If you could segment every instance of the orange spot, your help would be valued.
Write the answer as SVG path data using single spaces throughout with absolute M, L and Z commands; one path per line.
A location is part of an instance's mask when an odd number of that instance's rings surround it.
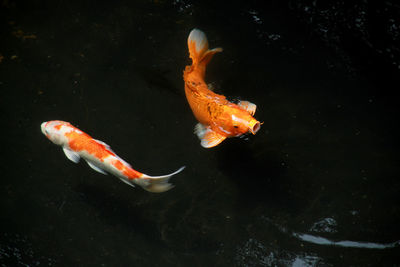
M 57 130 L 60 130 L 63 125 L 62 124 L 58 124 L 53 127 Z
M 111 155 L 111 156 L 115 156 L 115 154 L 108 150 L 104 145 L 100 144 L 97 142 L 91 137 L 85 133 L 77 133 L 76 131 L 72 131 L 70 132 L 65 134 L 66 136 L 69 140 L 69 145 L 71 149 L 78 152 L 81 151 L 86 151 L 90 154 L 102 161 L 107 157 Z
M 116 168 L 122 172 L 124 176 L 130 179 L 133 179 L 138 178 L 142 176 L 142 173 L 139 172 L 126 165 L 119 160 L 116 160 L 111 163 L 115 168 Z
M 131 168 L 128 168 L 123 171 L 123 174 L 130 179 L 134 179 L 142 177 L 143 174 Z
M 123 163 L 120 161 L 118 160 L 112 163 L 117 169 L 122 171 L 124 167 Z

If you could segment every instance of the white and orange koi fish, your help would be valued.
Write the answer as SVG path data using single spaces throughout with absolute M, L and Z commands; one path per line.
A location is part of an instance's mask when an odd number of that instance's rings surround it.
M 115 154 L 108 145 L 101 141 L 94 139 L 90 136 L 67 122 L 55 120 L 53 121 L 43 122 L 41 125 L 41 130 L 46 137 L 54 143 L 61 146 L 67 158 L 76 163 L 82 158 L 86 161 L 91 168 L 103 174 L 111 173 L 126 183 L 132 186 L 138 185 L 150 192 L 165 192 L 174 186 L 169 183 L 169 179 L 174 175 L 182 171 L 186 167 L 182 167 L 173 173 L 161 176 L 150 176 L 139 172 L 133 169 L 130 165 Z

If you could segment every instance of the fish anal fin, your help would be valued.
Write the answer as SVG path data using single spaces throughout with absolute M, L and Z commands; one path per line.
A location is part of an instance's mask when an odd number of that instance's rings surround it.
M 256 111 L 256 107 L 257 107 L 256 105 L 248 101 L 239 101 L 238 106 L 247 111 L 253 116 L 254 115 Z
M 203 125 L 199 122 L 195 127 L 195 132 L 201 141 L 201 145 L 205 148 L 210 148 L 216 146 L 227 138 L 224 136 L 212 130 L 209 126 L 207 127 Z
M 133 187 L 134 187 L 136 186 L 129 181 L 127 180 L 129 179 L 124 178 L 120 178 L 121 181 Z
M 73 151 L 69 149 L 64 147 L 63 150 L 67 158 L 74 162 L 74 163 L 78 163 L 80 161 L 80 157 L 78 153 Z
M 87 162 L 87 163 L 90 167 L 96 171 L 105 175 L 107 175 L 107 172 L 106 172 L 102 169 L 98 167 L 92 163 L 88 161 Z

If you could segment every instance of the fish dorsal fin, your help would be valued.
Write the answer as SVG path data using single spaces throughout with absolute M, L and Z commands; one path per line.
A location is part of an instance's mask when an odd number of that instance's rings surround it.
M 105 175 L 107 175 L 107 173 L 102 169 L 98 167 L 92 163 L 88 161 L 87 160 L 88 165 L 93 169 L 96 171 Z
M 102 145 L 105 146 L 106 149 L 115 154 L 115 153 L 111 148 L 109 145 L 102 141 L 95 139 L 93 139 L 93 140 Z
M 73 151 L 69 149 L 64 147 L 63 150 L 67 158 L 74 162 L 74 163 L 78 163 L 80 161 L 80 157 L 78 153 Z
M 115 156 L 116 158 L 117 159 L 127 167 L 132 168 L 132 166 L 128 163 L 118 156 L 117 155 Z
M 213 147 L 217 145 L 226 139 L 226 137 L 212 130 L 209 126 L 207 127 L 203 125 L 199 122 L 195 127 L 195 132 L 201 141 L 201 145 L 206 148 L 209 148 Z
M 239 101 L 238 106 L 250 113 L 250 115 L 254 115 L 256 111 L 256 107 L 257 107 L 256 105 L 248 101 Z
M 93 140 L 100 144 L 105 146 L 106 148 L 110 148 L 110 146 L 104 142 L 100 140 L 94 139 Z

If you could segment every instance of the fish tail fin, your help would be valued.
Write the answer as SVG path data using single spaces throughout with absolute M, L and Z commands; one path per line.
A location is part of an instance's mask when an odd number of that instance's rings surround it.
M 207 37 L 202 31 L 197 29 L 193 29 L 190 33 L 188 39 L 188 45 L 190 58 L 192 59 L 192 65 L 195 67 L 200 67 L 205 68 L 205 67 L 211 59 L 215 53 L 224 51 L 222 48 L 216 48 L 209 50 Z
M 167 191 L 174 187 L 169 181 L 170 178 L 175 175 L 182 171 L 185 167 L 186 166 L 183 166 L 176 171 L 172 173 L 167 175 L 157 176 L 151 176 L 144 174 L 139 178 L 135 180 L 135 183 L 139 185 L 144 189 L 150 192 L 159 193 Z

